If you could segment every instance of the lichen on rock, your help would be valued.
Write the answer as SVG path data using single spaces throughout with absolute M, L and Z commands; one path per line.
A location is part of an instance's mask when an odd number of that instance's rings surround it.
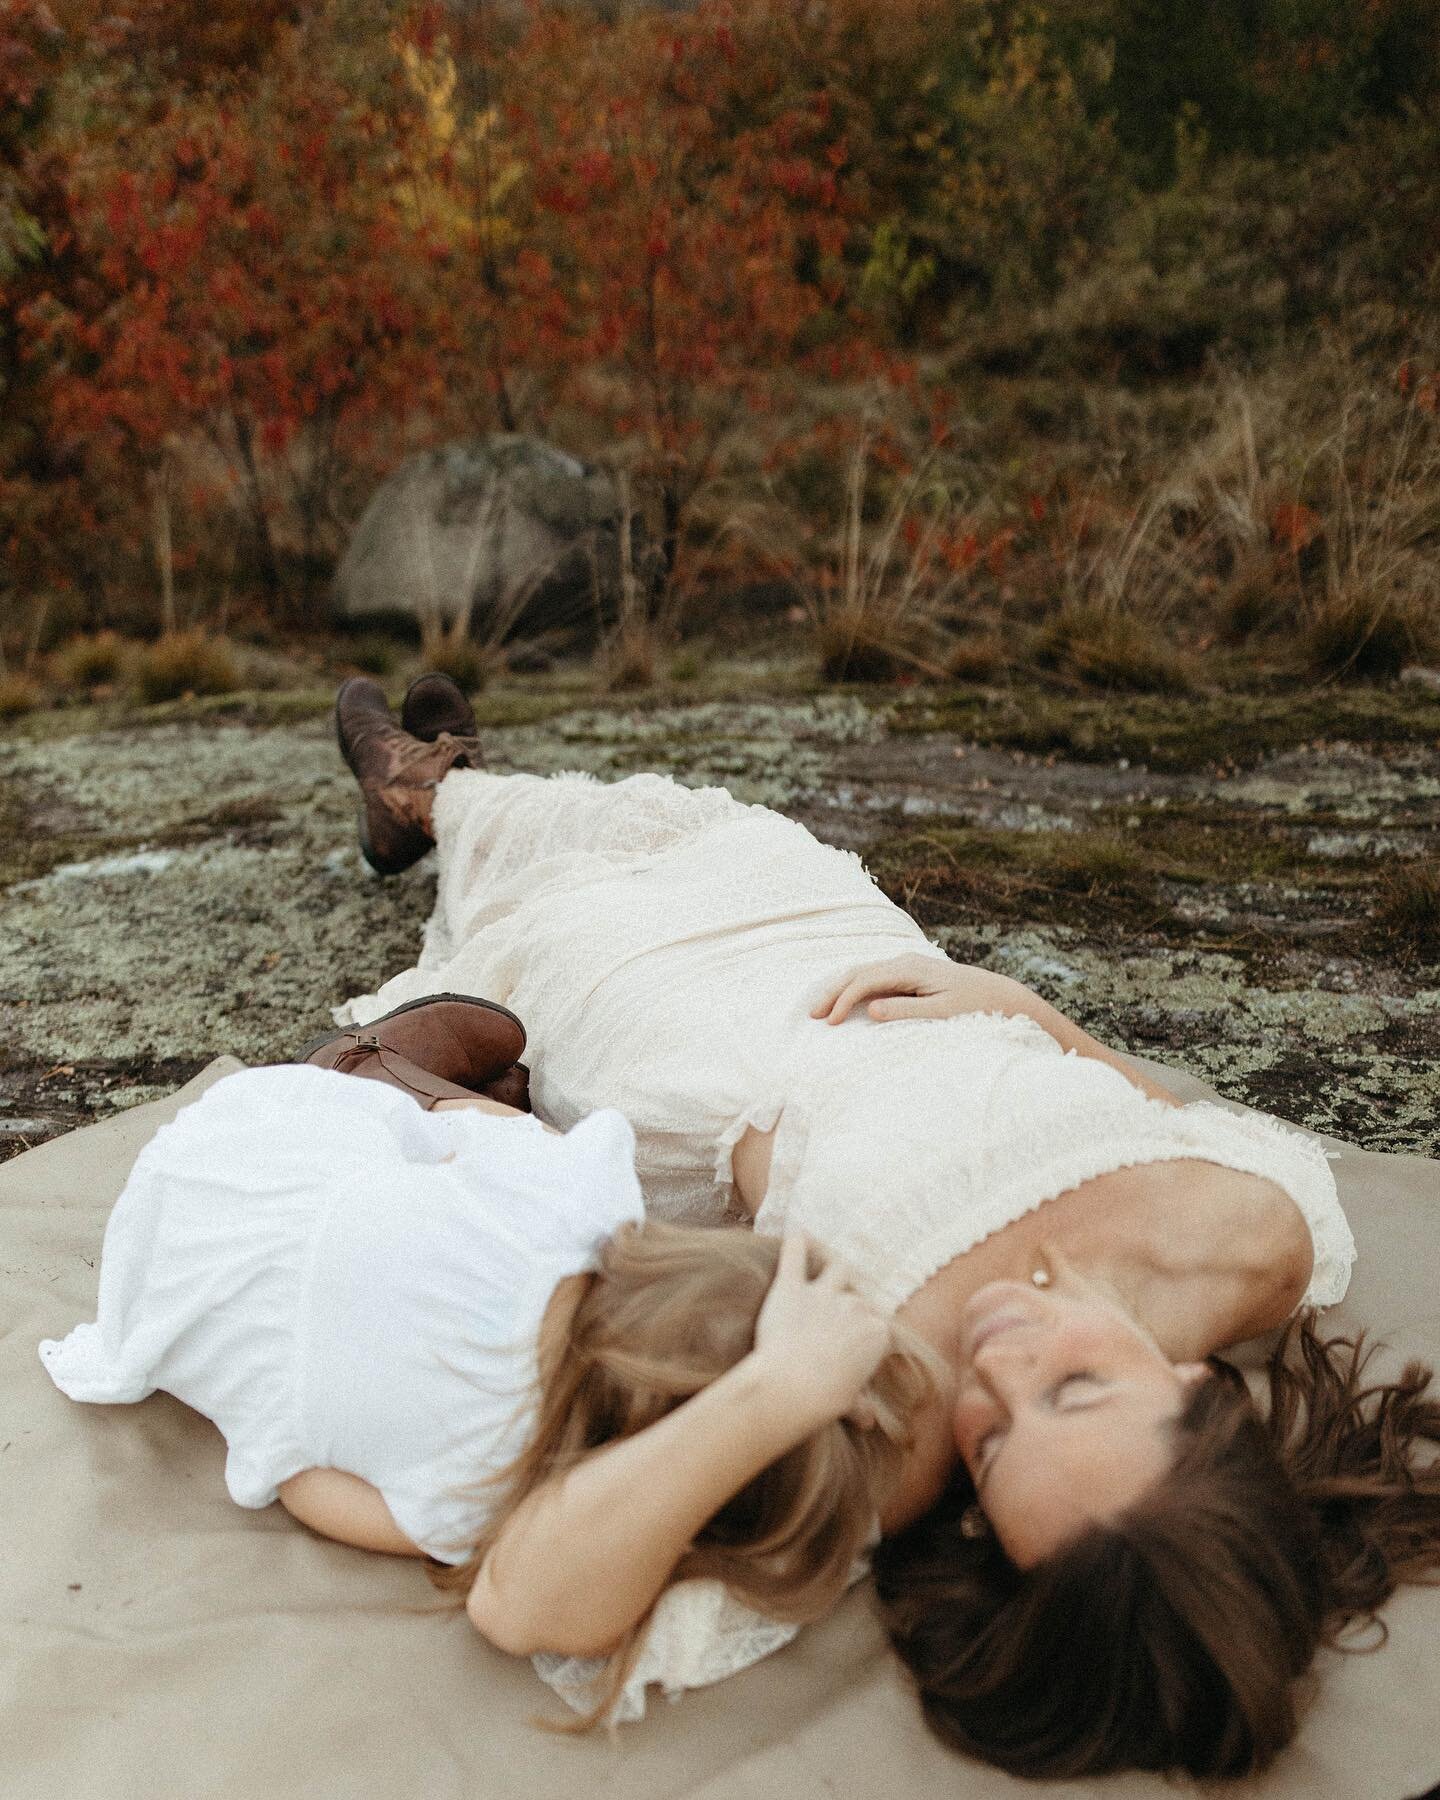
M 1377 899 L 1393 865 L 1433 856 L 1440 813 L 1440 757 L 1433 734 L 1404 738 L 1400 711 L 1379 709 L 1385 734 L 1373 744 L 1292 742 L 1246 768 L 1142 767 L 1129 759 L 982 742 L 958 726 L 984 714 L 852 695 L 773 693 L 758 678 L 752 697 L 608 705 L 560 688 L 487 696 L 486 755 L 496 771 L 583 769 L 604 780 L 651 768 L 794 814 L 825 838 L 856 850 L 951 955 L 1000 968 L 1033 986 L 1105 1041 L 1192 1070 L 1230 1096 L 1375 1147 L 1433 1152 L 1440 1143 L 1440 966 L 1378 924 Z M 385 882 L 366 870 L 355 845 L 354 791 L 317 705 L 273 707 L 244 698 L 94 729 L 58 716 L 0 739 L 0 882 L 7 929 L 0 937 L 0 1119 L 53 1130 L 153 1096 L 224 1050 L 250 1061 L 283 1059 L 329 1023 L 331 1005 L 413 962 L 435 887 L 428 862 Z M 0 1132 L 0 1151 L 30 1139 Z

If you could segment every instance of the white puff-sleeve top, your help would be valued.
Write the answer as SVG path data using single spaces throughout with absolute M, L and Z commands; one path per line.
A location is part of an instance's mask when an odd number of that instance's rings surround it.
M 96 1319 L 40 1346 L 40 1357 L 58 1388 L 79 1402 L 134 1402 L 163 1389 L 211 1419 L 225 1436 L 227 1489 L 242 1507 L 265 1507 L 291 1475 L 328 1466 L 358 1475 L 379 1489 L 401 1530 L 435 1559 L 458 1564 L 469 1556 L 492 1501 L 479 1485 L 522 1450 L 533 1419 L 536 1343 L 546 1304 L 561 1278 L 594 1267 L 600 1246 L 620 1225 L 643 1217 L 630 1124 L 617 1111 L 597 1111 L 557 1137 L 532 1118 L 504 1118 L 472 1110 L 429 1112 L 387 1085 L 312 1067 L 290 1065 L 241 1071 L 218 1082 L 144 1147 L 106 1227 Z

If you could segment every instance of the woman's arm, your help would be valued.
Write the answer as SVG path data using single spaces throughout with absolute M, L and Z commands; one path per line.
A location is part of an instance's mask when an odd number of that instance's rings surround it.
M 1100 1043 L 1046 1001 L 1019 982 L 996 972 L 915 952 L 862 968 L 812 1010 L 812 1017 L 838 1025 L 864 1002 L 870 1017 L 880 1021 L 914 1018 L 948 1018 L 975 1011 L 1029 1017 L 1066 1049 L 1113 1066 L 1148 1097 L 1172 1105 L 1182 1104 L 1170 1091 L 1144 1074 L 1124 1057 Z
M 500 1648 L 517 1655 L 549 1651 L 578 1656 L 604 1655 L 646 1614 L 701 1528 L 734 1494 L 807 1435 L 846 1414 L 890 1347 L 890 1324 L 849 1289 L 843 1271 L 833 1262 L 813 1281 L 806 1277 L 806 1242 L 796 1234 L 783 1242 L 778 1270 L 757 1322 L 755 1347 L 741 1362 L 651 1426 L 606 1448 L 530 1493 L 503 1526 L 470 1589 L 466 1612 L 477 1629 Z

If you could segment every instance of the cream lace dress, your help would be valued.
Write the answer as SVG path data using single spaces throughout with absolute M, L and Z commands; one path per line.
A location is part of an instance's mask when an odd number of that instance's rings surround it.
M 777 1129 L 771 1175 L 757 1229 L 800 1225 L 846 1259 L 885 1307 L 897 1308 L 944 1264 L 1031 1209 L 1096 1174 L 1143 1162 L 1196 1157 L 1277 1181 L 1308 1220 L 1316 1255 L 1307 1303 L 1329 1305 L 1343 1294 L 1355 1251 L 1324 1153 L 1310 1140 L 1273 1121 L 1204 1104 L 1175 1108 L 1150 1100 L 1109 1066 L 1065 1052 L 1032 1021 L 990 1015 L 879 1024 L 858 1016 L 836 1029 L 809 1019 L 814 1001 L 861 965 L 909 951 L 942 956 L 875 885 L 855 855 L 821 844 L 798 823 L 712 788 L 691 790 L 652 774 L 603 785 L 584 775 L 507 776 L 457 769 L 437 790 L 438 895 L 417 966 L 336 1010 L 337 1023 L 362 1025 L 402 1001 L 449 990 L 500 1000 L 525 1020 L 532 1048 L 532 1100 L 541 1116 L 565 1128 L 599 1107 L 617 1107 L 635 1127 L 638 1171 L 649 1215 L 718 1223 L 731 1207 L 731 1150 L 747 1128 Z M 735 1672 L 789 1640 L 796 1630 L 743 1609 L 715 1582 L 683 1582 L 662 1596 L 617 1716 L 640 1717 L 649 1683 L 674 1694 Z M 540 1657 L 539 1672 L 574 1705 L 585 1706 L 596 1664 Z

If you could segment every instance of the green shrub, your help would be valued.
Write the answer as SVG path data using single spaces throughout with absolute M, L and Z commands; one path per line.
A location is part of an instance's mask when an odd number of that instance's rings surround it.
M 140 653 L 135 674 L 138 695 L 145 704 L 155 704 L 188 695 L 209 695 L 233 692 L 240 686 L 240 670 L 234 653 L 227 640 L 210 637 L 197 628 L 165 635 Z
M 1371 0 L 1364 6 L 1336 6 L 1329 0 L 1190 0 L 1119 0 L 1105 11 L 1113 37 L 1113 75 L 1109 95 L 1120 137 L 1158 177 L 1172 170 L 1176 119 L 1190 119 L 1220 151 L 1286 156 L 1310 155 L 1341 139 L 1368 115 L 1398 110 L 1410 99 L 1422 101 L 1440 69 L 1437 59 L 1434 10 L 1427 0 Z

